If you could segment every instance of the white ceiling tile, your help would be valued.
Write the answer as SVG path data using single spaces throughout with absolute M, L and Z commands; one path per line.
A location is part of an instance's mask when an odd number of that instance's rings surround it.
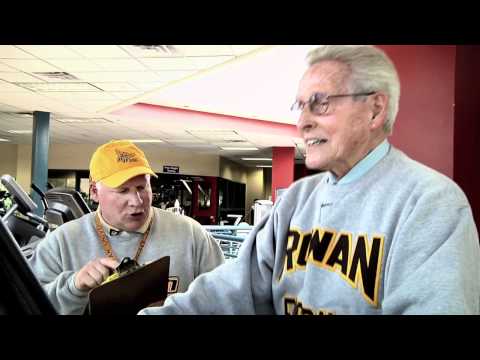
M 45 94 L 47 97 L 69 102 L 86 101 L 95 101 L 112 100 L 116 100 L 116 97 L 108 93 L 104 92 L 56 92 L 52 93 L 47 93 Z
M 6 65 L 0 62 L 0 72 L 18 72 L 18 70 L 9 66 Z
M 21 71 L 28 72 L 56 72 L 60 70 L 44 61 L 35 59 L 3 59 L 2 62 Z
M 4 72 L 0 73 L 0 79 L 3 80 L 11 82 L 41 82 L 41 80 L 40 80 L 36 77 L 31 76 L 25 73 L 20 72 L 14 73 L 9 73 Z
M 240 56 L 238 55 L 243 55 L 250 52 L 257 50 L 263 47 L 265 45 L 231 45 L 235 55 Z
M 135 91 L 138 89 L 126 82 L 99 82 L 97 83 L 93 83 L 91 84 L 105 91 L 112 92 L 116 91 L 117 92 L 124 92 Z
M 105 71 L 101 72 L 77 72 L 71 73 L 80 79 L 90 82 L 152 82 L 161 81 L 160 76 L 153 72 L 132 72 L 128 71 L 122 72 L 118 71 L 112 72 L 108 72 Z
M 164 57 L 160 58 L 143 58 L 139 60 L 149 68 L 153 70 L 195 70 L 196 68 L 194 63 L 189 58 L 181 57 Z
M 32 59 L 35 57 L 31 55 L 22 50 L 15 46 L 11 45 L 0 45 L 0 59 Z
M 119 102 L 116 98 L 115 100 L 101 101 L 83 101 L 79 102 L 79 104 L 82 108 L 83 109 L 87 111 L 91 111 L 95 112 L 100 111 L 106 108 L 116 104 Z
M 174 45 L 183 55 L 188 56 L 202 56 L 223 55 L 233 55 L 233 51 L 230 45 Z
M 40 58 L 47 59 L 80 59 L 81 57 L 79 54 L 71 50 L 64 45 L 21 45 L 17 47 L 27 52 Z
M 157 73 L 161 81 L 165 82 L 169 82 L 177 80 L 182 79 L 189 76 L 194 74 L 196 72 L 194 71 L 179 71 L 173 70 L 171 71 L 157 71 Z
M 130 92 L 132 91 L 128 91 L 124 92 L 108 92 L 113 95 L 119 99 L 124 100 L 133 98 L 142 94 L 143 93 L 138 91 Z
M 178 130 L 171 128 L 168 129 L 164 129 L 165 133 L 164 138 L 168 140 L 169 139 L 181 140 L 190 141 L 194 141 L 198 139 L 184 130 Z
M 130 55 L 118 46 L 114 45 L 70 45 L 69 48 L 79 53 L 83 56 L 90 59 L 105 58 L 130 58 Z
M 3 81 L 0 80 L 0 92 L 28 92 L 30 91 L 20 86 Z
M 11 106 L 6 104 L 0 103 L 0 111 L 5 112 L 17 112 L 24 111 L 24 109 L 22 108 Z
M 201 69 L 209 68 L 226 62 L 235 58 L 234 56 L 212 56 L 210 57 L 191 57 L 189 58 L 192 63 L 194 63 L 196 68 Z
M 140 90 L 145 91 L 150 91 L 164 86 L 168 83 L 165 81 L 161 81 L 163 82 L 136 82 L 134 83 L 132 82 L 133 85 Z
M 94 86 L 89 83 L 83 82 L 63 82 L 59 83 L 49 82 L 39 82 L 35 83 L 19 83 L 21 87 L 37 92 L 45 93 L 46 92 L 101 92 L 102 90 Z
M 92 61 L 85 59 L 49 59 L 49 63 L 50 63 L 67 72 L 72 72 L 79 71 L 77 72 L 94 71 L 102 71 L 103 69 Z
M 79 111 L 79 109 L 76 109 L 74 105 L 64 103 L 64 102 L 49 98 L 39 93 L 30 92 L 28 93 L 24 93 L 18 94 L 17 98 L 9 98 L 8 103 L 19 107 L 24 103 L 28 111 L 34 111 L 41 108 L 53 113 L 58 112 L 65 112 L 67 113 L 73 110 Z M 9 95 L 9 93 L 0 93 L 0 100 L 3 95 Z M 13 92 L 12 95 L 16 95 Z
M 95 59 L 93 61 L 107 71 L 144 71 L 148 69 L 135 59 Z

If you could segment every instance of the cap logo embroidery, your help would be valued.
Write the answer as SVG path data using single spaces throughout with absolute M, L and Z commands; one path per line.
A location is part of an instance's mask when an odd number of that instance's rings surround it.
M 125 152 L 121 151 L 115 150 L 117 155 L 117 162 L 127 163 L 132 162 L 137 162 L 138 160 L 135 155 L 134 153 Z

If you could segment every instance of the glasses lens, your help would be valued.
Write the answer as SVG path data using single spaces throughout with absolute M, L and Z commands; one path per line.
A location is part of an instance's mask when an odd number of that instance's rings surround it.
M 313 99 L 315 100 L 310 103 L 310 109 L 313 115 L 322 115 L 326 113 L 328 109 L 329 103 L 327 102 L 329 101 Z

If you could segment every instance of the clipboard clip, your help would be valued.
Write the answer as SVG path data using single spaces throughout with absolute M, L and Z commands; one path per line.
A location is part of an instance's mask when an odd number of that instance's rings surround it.
M 121 261 L 119 265 L 115 270 L 120 276 L 124 275 L 135 270 L 139 267 L 139 265 L 136 260 L 132 259 L 128 257 L 124 257 Z

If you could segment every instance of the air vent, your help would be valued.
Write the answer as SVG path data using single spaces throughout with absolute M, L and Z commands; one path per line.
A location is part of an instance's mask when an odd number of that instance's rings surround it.
M 148 51 L 164 53 L 168 54 L 172 54 L 177 52 L 177 50 L 174 46 L 170 45 L 133 45 L 133 46 L 143 50 L 148 50 Z
M 33 74 L 34 74 L 45 77 L 50 79 L 65 80 L 79 80 L 78 78 L 73 75 L 66 72 L 33 72 Z

